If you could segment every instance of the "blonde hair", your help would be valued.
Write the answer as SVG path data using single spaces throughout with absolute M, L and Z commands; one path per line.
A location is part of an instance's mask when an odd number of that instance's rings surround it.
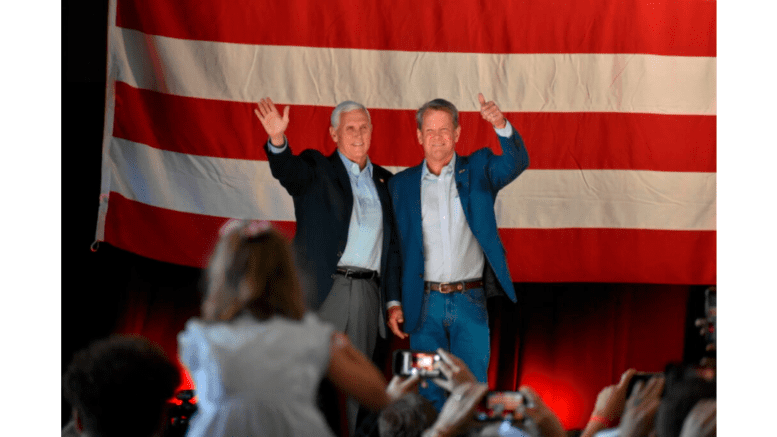
M 205 296 L 201 310 L 203 319 L 211 321 L 231 320 L 246 310 L 260 321 L 278 315 L 296 320 L 302 319 L 305 309 L 300 285 L 289 244 L 286 238 L 266 222 L 238 220 L 231 220 L 222 229 L 222 234 L 212 254 L 205 272 L 206 276 Z

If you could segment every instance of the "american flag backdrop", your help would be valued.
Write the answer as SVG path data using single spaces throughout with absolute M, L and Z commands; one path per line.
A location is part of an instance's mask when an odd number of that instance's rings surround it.
M 198 267 L 204 266 L 220 225 L 229 218 L 269 219 L 290 234 L 295 230 L 292 199 L 272 176 L 262 147 L 267 136 L 253 113 L 254 102 L 269 95 L 279 107 L 290 106 L 289 142 L 295 152 L 310 147 L 329 154 L 336 148 L 327 133 L 331 109 L 342 100 L 356 100 L 369 107 L 374 125 L 371 160 L 395 172 L 420 163 L 424 156 L 415 136 L 414 110 L 427 101 L 441 96 L 459 106 L 463 133 L 457 151 L 463 155 L 484 146 L 500 149 L 492 128 L 479 117 L 478 92 L 495 101 L 524 139 L 532 162 L 529 169 L 500 193 L 496 206 L 498 223 L 514 282 L 586 282 L 684 284 L 716 283 L 716 1 L 696 0 L 443 1 L 439 0 L 319 1 L 111 0 L 109 10 L 107 84 L 101 191 L 96 239 L 152 259 Z

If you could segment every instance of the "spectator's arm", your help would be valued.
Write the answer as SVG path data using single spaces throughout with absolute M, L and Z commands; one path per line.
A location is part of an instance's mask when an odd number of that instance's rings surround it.
M 327 376 L 338 389 L 353 397 L 361 404 L 373 411 L 377 411 L 383 408 L 392 400 L 386 391 L 387 385 L 381 373 L 373 363 L 359 351 L 355 349 L 346 335 L 341 333 L 333 333 L 330 345 L 330 358 Z
M 664 376 L 657 376 L 652 378 L 643 386 L 642 381 L 638 381 L 635 385 L 630 397 L 627 401 L 621 422 L 619 427 L 620 437 L 645 437 L 653 430 L 655 414 L 660 403 L 660 397 L 664 387 Z
M 417 391 L 420 381 L 420 377 L 417 373 L 405 378 L 395 374 L 389 383 L 386 392 L 391 400 L 393 402 L 409 393 Z
M 620 419 L 625 405 L 627 395 L 626 391 L 633 376 L 636 372 L 635 369 L 628 369 L 622 375 L 619 383 L 605 387 L 600 392 L 597 397 L 594 409 L 584 430 L 580 437 L 592 437 L 597 432 L 603 429 L 610 427 Z
M 528 416 L 535 424 L 543 437 L 565 437 L 566 433 L 559 419 L 552 410 L 548 407 L 537 393 L 530 386 L 522 386 L 519 391 L 523 394 L 525 400 L 522 407 L 524 414 Z
M 478 382 L 466 364 L 459 358 L 441 348 L 436 351 L 441 356 L 441 360 L 438 364 L 438 366 L 447 379 L 437 378 L 432 379 L 432 382 L 449 392 L 453 392 L 458 385 L 467 384 L 475 384 Z
M 433 425 L 422 434 L 423 437 L 449 437 L 458 435 L 465 430 L 467 426 L 474 416 L 474 412 L 477 405 L 488 390 L 488 386 L 484 384 L 470 384 L 458 385 L 446 401 L 437 419 Z

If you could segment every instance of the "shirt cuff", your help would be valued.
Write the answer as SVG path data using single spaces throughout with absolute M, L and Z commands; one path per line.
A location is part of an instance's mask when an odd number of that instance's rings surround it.
M 386 306 L 387 310 L 391 308 L 396 306 L 400 306 L 402 304 L 398 301 L 394 300 L 387 302 Z
M 508 138 L 512 136 L 513 133 L 513 129 L 510 123 L 506 118 L 505 120 L 506 124 L 504 128 L 498 129 L 500 128 L 495 128 L 497 135 Z
M 268 147 L 270 151 L 274 154 L 278 154 L 283 152 L 286 149 L 287 145 L 287 140 L 285 136 L 284 137 L 284 144 L 281 146 L 277 146 L 273 145 L 270 139 L 267 140 Z

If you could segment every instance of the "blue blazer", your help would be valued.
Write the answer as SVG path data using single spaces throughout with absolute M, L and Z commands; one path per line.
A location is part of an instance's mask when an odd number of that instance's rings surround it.
M 345 250 L 353 205 L 353 195 L 348 174 L 336 150 L 327 158 L 317 150 L 308 149 L 297 155 L 293 154 L 289 145 L 278 155 L 268 150 L 268 142 L 265 147 L 272 174 L 293 198 L 296 222 L 296 232 L 293 242 L 298 267 L 313 278 L 315 283 L 308 287 L 307 303 L 314 310 L 318 310 L 330 292 L 337 264 Z M 389 268 L 389 260 L 397 260 L 396 256 L 387 255 L 394 249 L 395 232 L 393 224 L 391 206 L 387 185 L 393 173 L 373 163 L 373 178 L 382 207 L 383 231 L 380 282 L 382 308 L 380 313 L 385 314 L 385 297 L 389 288 L 398 288 L 398 274 L 390 273 L 399 267 Z
M 457 190 L 467 222 L 485 254 L 484 287 L 487 296 L 505 295 L 515 303 L 516 295 L 506 262 L 505 251 L 498 234 L 494 206 L 498 191 L 514 180 L 528 167 L 529 157 L 519 133 L 513 127 L 513 135 L 508 138 L 498 136 L 503 151 L 502 155 L 496 155 L 488 148 L 482 148 L 468 156 L 457 156 L 454 169 Z M 398 235 L 401 272 L 401 292 L 387 295 L 388 301 L 396 300 L 401 302 L 404 316 L 404 331 L 410 333 L 419 330 L 424 290 L 424 257 L 421 206 L 421 191 L 422 163 L 394 175 L 389 184 Z

